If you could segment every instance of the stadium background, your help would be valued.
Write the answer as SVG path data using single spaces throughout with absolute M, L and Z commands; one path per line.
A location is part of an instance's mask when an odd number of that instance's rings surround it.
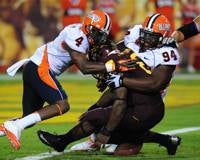
M 0 72 L 4 73 L 7 67 L 18 60 L 23 58 L 28 57 L 33 54 L 36 48 L 41 45 L 45 42 L 50 41 L 54 38 L 63 27 L 62 20 L 63 10 L 61 6 L 60 0 L 32 0 L 28 1 L 22 0 L 1 0 L 0 3 Z M 116 33 L 115 39 L 116 41 L 121 40 L 123 36 L 126 29 L 132 25 L 142 23 L 145 17 L 149 14 L 154 12 L 154 7 L 151 2 L 148 7 L 149 8 L 148 12 L 145 7 L 146 0 L 118 0 L 116 4 L 115 11 L 115 15 L 120 27 L 120 31 Z M 178 28 L 181 24 L 182 20 L 181 15 L 181 6 L 178 0 L 174 0 L 175 11 L 174 15 L 175 23 L 175 28 Z M 200 69 L 200 45 L 197 45 L 196 49 L 197 48 L 194 65 L 196 69 Z M 94 1 L 88 0 L 87 3 L 85 13 L 92 8 Z M 188 55 L 187 50 L 182 59 L 183 67 L 185 67 Z M 200 9 L 200 0 L 197 0 L 196 6 Z M 183 0 L 181 1 L 185 2 L 188 0 Z M 196 41 L 200 41 L 199 37 Z

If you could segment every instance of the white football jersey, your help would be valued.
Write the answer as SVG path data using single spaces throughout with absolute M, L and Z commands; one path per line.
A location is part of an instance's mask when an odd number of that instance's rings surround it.
M 126 35 L 124 39 L 124 42 L 125 46 L 129 48 L 137 54 L 147 65 L 153 69 L 159 65 L 177 65 L 179 64 L 180 58 L 178 51 L 176 48 L 168 47 L 162 46 L 164 47 L 154 49 L 152 50 L 148 50 L 145 52 L 139 53 L 139 46 L 135 43 L 136 41 L 139 37 L 140 28 L 142 28 L 142 25 L 135 25 L 133 28 L 129 29 L 130 34 Z
M 162 46 L 164 47 L 154 49 L 152 50 L 148 50 L 145 52 L 139 53 L 139 47 L 136 43 L 136 41 L 139 37 L 140 30 L 142 27 L 142 25 L 135 25 L 133 28 L 129 29 L 129 34 L 127 34 L 124 38 L 124 42 L 125 46 L 129 48 L 136 53 L 138 57 L 142 59 L 152 70 L 156 67 L 160 65 L 178 65 L 180 60 L 180 57 L 177 49 L 176 48 L 168 47 Z M 162 92 L 162 97 L 164 98 L 165 94 L 166 96 L 167 88 L 163 91 Z
M 48 61 L 50 69 L 54 74 L 58 75 L 60 74 L 73 64 L 72 60 L 68 51 L 64 50 L 62 43 L 65 42 L 70 48 L 79 52 L 82 54 L 86 54 L 87 49 L 89 48 L 89 44 L 86 36 L 81 29 L 81 24 L 71 24 L 73 25 L 66 26 L 54 40 L 42 46 L 36 50 L 34 54 L 30 57 L 30 60 L 34 62 L 35 64 L 40 65 L 41 62 L 44 54 L 45 47 L 47 47 L 47 51 Z

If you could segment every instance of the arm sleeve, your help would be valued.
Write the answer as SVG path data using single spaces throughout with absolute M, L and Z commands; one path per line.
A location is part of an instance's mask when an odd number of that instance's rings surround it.
M 185 40 L 189 38 L 198 34 L 199 32 L 198 28 L 195 22 L 194 21 L 181 27 L 177 29 L 179 31 L 183 33 L 184 37 Z

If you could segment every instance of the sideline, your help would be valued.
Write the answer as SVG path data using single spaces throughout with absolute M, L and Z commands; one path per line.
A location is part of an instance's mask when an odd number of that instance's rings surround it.
M 53 156 L 61 155 L 67 153 L 71 152 L 69 151 L 71 150 L 65 150 L 65 151 L 60 153 L 55 151 L 50 153 L 50 152 L 41 153 L 36 155 L 24 157 L 22 158 L 17 158 L 14 160 L 40 160 L 46 158 L 55 157 Z M 187 133 L 190 132 L 200 130 L 200 127 L 187 127 L 189 128 L 184 128 L 173 130 L 168 130 L 170 131 L 161 132 L 164 134 L 172 134 L 170 135 L 177 134 Z

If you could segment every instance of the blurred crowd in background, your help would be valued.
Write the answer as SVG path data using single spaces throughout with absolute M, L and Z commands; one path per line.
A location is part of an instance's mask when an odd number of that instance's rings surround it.
M 4 73 L 8 66 L 21 59 L 26 58 L 33 54 L 36 48 L 45 43 L 54 39 L 65 26 L 74 23 L 78 23 L 82 21 L 82 17 L 86 15 L 89 10 L 94 9 L 100 9 L 105 11 L 112 17 L 112 28 L 111 35 L 114 41 L 118 41 L 122 39 L 126 31 L 129 27 L 143 22 L 145 17 L 155 12 L 158 12 L 166 15 L 172 24 L 172 28 L 175 29 L 184 24 L 191 22 L 200 12 L 200 0 L 1 0 L 0 3 L 0 73 Z M 180 44 L 181 64 L 178 69 L 179 72 L 196 73 L 200 68 L 200 35 L 198 35 Z M 75 66 L 70 72 L 78 72 Z

